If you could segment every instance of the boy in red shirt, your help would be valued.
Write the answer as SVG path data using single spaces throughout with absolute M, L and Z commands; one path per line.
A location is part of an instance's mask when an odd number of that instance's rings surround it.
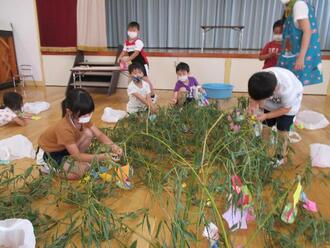
M 273 41 L 267 43 L 260 53 L 259 56 L 259 60 L 264 61 L 264 64 L 263 69 L 269 68 L 270 67 L 274 67 L 277 65 L 278 55 L 280 54 L 281 50 L 282 39 L 283 25 L 283 20 L 279 20 L 274 23 L 273 28 Z
M 151 82 L 148 77 L 149 73 L 149 63 L 146 54 L 144 50 L 144 46 L 143 42 L 138 36 L 138 35 L 140 31 L 140 27 L 139 23 L 135 22 L 130 22 L 128 25 L 127 31 L 128 39 L 124 42 L 124 46 L 122 51 L 119 57 L 119 61 L 127 64 L 136 63 L 141 65 L 143 69 L 143 73 L 144 75 L 143 80 L 149 84 L 151 91 L 151 97 L 154 103 L 156 101 L 156 97 L 154 92 L 154 88 Z M 123 57 L 128 56 L 127 59 Z

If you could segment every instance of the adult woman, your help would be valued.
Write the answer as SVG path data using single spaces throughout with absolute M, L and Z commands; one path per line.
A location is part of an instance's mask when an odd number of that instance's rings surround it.
M 291 70 L 298 78 L 302 82 L 304 86 L 314 84 L 320 83 L 323 81 L 321 69 L 322 69 L 320 43 L 314 8 L 306 0 L 280 0 L 285 6 L 284 21 L 285 19 L 282 46 L 282 51 L 278 63 L 279 66 Z

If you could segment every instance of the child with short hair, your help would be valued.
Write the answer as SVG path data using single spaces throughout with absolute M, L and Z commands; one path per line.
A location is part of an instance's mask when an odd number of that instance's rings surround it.
M 260 53 L 259 56 L 259 60 L 264 61 L 264 64 L 263 69 L 264 69 L 276 66 L 277 64 L 278 57 L 281 51 L 282 38 L 283 26 L 283 21 L 281 20 L 277 20 L 273 25 L 273 39 L 272 41 L 267 43 Z
M 177 104 L 182 100 L 186 103 L 190 102 L 194 100 L 194 90 L 199 86 L 198 82 L 195 77 L 190 76 L 190 68 L 188 64 L 183 62 L 180 62 L 176 67 L 176 72 L 178 80 L 175 85 L 173 96 L 171 100 L 172 104 Z M 199 87 L 198 91 L 203 91 L 203 89 Z
M 281 132 L 285 139 L 283 146 L 283 154 L 277 154 L 276 156 L 280 158 L 278 161 L 281 165 L 284 161 L 286 156 L 288 139 L 287 132 L 289 132 L 295 116 L 298 112 L 300 108 L 303 94 L 303 88 L 299 79 L 290 71 L 286 69 L 278 67 L 272 67 L 253 74 L 249 80 L 248 85 L 248 91 L 252 105 L 263 108 L 264 109 L 263 113 L 256 116 L 257 120 L 261 121 L 265 124 L 271 127 L 276 125 L 277 129 Z
M 54 161 L 56 170 L 61 168 L 62 165 L 67 178 L 73 180 L 81 178 L 90 168 L 90 163 L 95 159 L 99 161 L 105 160 L 109 157 L 109 153 L 95 154 L 90 154 L 86 152 L 94 137 L 104 144 L 108 145 L 112 152 L 121 156 L 123 150 L 119 147 L 92 123 L 91 119 L 94 109 L 94 101 L 88 92 L 82 89 L 77 89 L 70 90 L 62 104 L 62 112 L 63 118 L 55 124 L 51 126 L 39 137 L 37 155 L 37 164 L 42 166 L 41 171 L 45 173 L 50 173 L 49 162 Z M 71 158 L 74 162 L 72 163 L 68 162 L 67 158 Z
M 134 63 L 129 66 L 129 72 L 132 79 L 132 80 L 129 84 L 127 89 L 129 100 L 127 104 L 127 112 L 131 114 L 147 110 L 149 107 L 152 113 L 156 112 L 156 107 L 154 103 L 152 102 L 151 97 L 151 90 L 149 84 L 143 80 L 143 68 L 140 64 L 136 63 Z
M 22 111 L 23 103 L 23 99 L 21 95 L 15 92 L 6 92 L 3 96 L 3 104 L 0 108 L 0 126 L 3 126 L 7 124 L 12 122 L 17 124 L 21 126 L 26 126 L 28 123 L 28 118 L 31 116 L 27 114 L 25 116 Z
M 272 67 L 256 73 L 251 76 L 248 83 L 248 92 L 250 97 L 264 109 L 264 113 L 258 116 L 257 119 L 265 122 L 268 126 L 272 126 L 276 125 L 279 131 L 289 131 L 294 119 L 300 108 L 303 92 L 303 88 L 299 79 L 290 71 L 286 69 L 278 67 Z
M 148 77 L 149 73 L 149 63 L 145 52 L 143 48 L 144 48 L 144 44 L 142 40 L 138 37 L 140 30 L 140 24 L 134 21 L 128 24 L 127 32 L 128 38 L 124 43 L 124 46 L 122 51 L 118 59 L 121 62 L 127 64 L 134 63 L 139 64 L 142 66 L 143 76 L 144 81 L 148 83 L 151 91 L 151 97 L 155 103 L 156 99 L 156 98 L 153 85 L 152 84 Z M 124 56 L 128 56 L 129 57 L 125 59 Z

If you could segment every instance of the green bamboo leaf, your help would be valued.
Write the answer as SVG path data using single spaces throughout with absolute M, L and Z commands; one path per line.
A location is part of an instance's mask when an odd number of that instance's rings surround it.
M 137 248 L 137 240 L 133 241 L 133 242 L 130 246 L 130 248 Z
M 155 237 L 157 239 L 160 233 L 163 222 L 164 221 L 160 221 L 158 225 Z
M 31 167 L 27 168 L 24 173 L 24 177 L 27 178 L 30 176 L 33 170 L 33 169 L 32 165 Z

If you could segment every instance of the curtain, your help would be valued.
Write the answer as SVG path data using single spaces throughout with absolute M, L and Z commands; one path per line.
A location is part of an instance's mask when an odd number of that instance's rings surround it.
M 70 50 L 75 49 L 77 42 L 77 21 L 76 14 L 77 0 L 37 0 L 36 3 L 37 7 L 38 19 L 40 35 L 40 39 L 42 50 Z
M 330 50 L 330 1 L 328 0 L 310 0 L 310 2 L 315 8 L 316 13 L 315 14 L 318 21 L 318 24 L 321 41 L 320 39 L 321 46 L 321 49 L 326 50 Z
M 171 0 L 105 0 L 106 7 L 108 47 L 114 47 L 123 42 L 126 37 L 126 30 L 127 24 L 131 21 L 138 21 L 141 26 L 141 35 L 146 47 L 155 48 L 201 48 L 201 25 L 241 25 L 245 26 L 243 38 L 243 49 L 260 49 L 264 44 L 272 39 L 272 26 L 274 22 L 282 17 L 283 7 L 280 0 Z M 215 29 L 206 33 L 205 48 L 238 48 L 239 33 L 232 30 Z M 330 1 L 318 0 L 310 0 L 312 4 L 316 7 L 316 11 L 320 30 L 321 42 L 322 49 L 330 49 Z
M 77 9 L 77 43 L 78 49 L 85 50 L 95 50 L 106 49 L 107 45 L 106 27 L 106 23 L 105 4 L 104 0 L 78 0 Z

